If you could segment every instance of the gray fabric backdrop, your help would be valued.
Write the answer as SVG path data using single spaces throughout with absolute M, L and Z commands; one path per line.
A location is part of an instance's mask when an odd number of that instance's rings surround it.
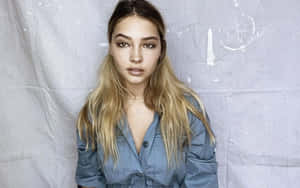
M 219 166 L 218 172 L 220 188 L 300 188 L 300 115 L 300 64 L 300 1 L 242 0 L 221 1 L 213 0 L 153 0 L 164 16 L 167 26 L 168 54 L 178 77 L 196 90 L 206 105 L 217 139 L 217 159 Z M 95 86 L 97 69 L 103 57 L 107 53 L 106 24 L 117 0 L 0 0 L 0 119 L 0 187 L 11 188 L 27 187 L 34 188 L 72 188 L 76 187 L 74 179 L 77 156 L 75 141 L 75 118 L 89 90 Z

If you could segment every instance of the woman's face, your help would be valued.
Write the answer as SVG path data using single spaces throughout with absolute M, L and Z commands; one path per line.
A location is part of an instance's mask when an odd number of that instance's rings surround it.
M 156 27 L 153 23 L 146 19 L 136 16 L 130 16 L 123 19 L 116 25 L 112 34 L 112 40 L 109 48 L 109 52 L 112 56 L 119 73 L 125 78 L 126 86 L 129 87 L 144 87 L 152 73 L 153 73 L 157 65 L 161 50 L 161 46 L 159 34 Z

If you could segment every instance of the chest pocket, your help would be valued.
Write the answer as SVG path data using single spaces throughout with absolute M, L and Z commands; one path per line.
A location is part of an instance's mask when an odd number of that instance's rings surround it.
M 156 130 L 153 143 L 154 150 L 158 149 L 165 152 L 165 150 L 163 138 L 160 131 L 158 130 Z M 181 152 L 185 157 L 185 153 L 187 152 L 187 146 L 186 146 L 182 148 L 182 152 Z M 186 136 L 184 136 L 180 139 L 180 143 L 183 144 L 185 142 L 186 138 Z M 178 151 L 180 154 L 179 148 Z
M 177 180 L 176 182 L 180 182 L 184 176 L 185 170 L 185 149 L 181 152 L 178 150 L 177 156 L 178 155 L 179 158 L 182 153 L 182 159 L 180 162 L 180 158 L 177 159 L 179 159 L 177 167 L 168 169 L 168 164 L 166 152 L 161 132 L 158 127 L 157 130 L 156 130 L 150 155 L 148 157 L 149 164 L 151 171 L 151 173 L 159 183 L 165 186 L 169 186 L 174 182 L 174 178 L 178 179 Z M 170 186 L 173 187 L 175 186 Z

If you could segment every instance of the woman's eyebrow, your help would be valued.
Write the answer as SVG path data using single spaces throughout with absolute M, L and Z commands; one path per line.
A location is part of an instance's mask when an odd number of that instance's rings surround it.
M 154 36 L 150 36 L 148 37 L 144 37 L 141 39 L 145 41 L 146 40 L 159 40 L 158 37 Z M 114 36 L 116 37 L 113 38 L 122 37 L 126 38 L 130 40 L 131 40 L 131 37 L 128 36 L 121 33 L 118 34 Z

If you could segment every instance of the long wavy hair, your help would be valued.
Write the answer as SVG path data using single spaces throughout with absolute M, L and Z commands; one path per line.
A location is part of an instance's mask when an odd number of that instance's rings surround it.
M 175 156 L 176 165 L 178 161 L 177 152 L 183 150 L 184 145 L 190 145 L 191 141 L 192 133 L 188 119 L 187 110 L 190 111 L 202 121 L 209 135 L 210 143 L 215 143 L 215 137 L 209 123 L 203 103 L 195 92 L 176 77 L 173 70 L 169 59 L 166 54 L 167 45 L 165 38 L 165 25 L 162 17 L 158 10 L 150 3 L 144 0 L 120 0 L 116 6 L 109 20 L 107 34 L 109 43 L 111 46 L 112 34 L 117 23 L 129 16 L 135 15 L 149 20 L 156 25 L 161 40 L 161 56 L 159 57 L 157 66 L 153 73 L 149 78 L 144 93 L 144 100 L 145 104 L 148 108 L 157 112 L 160 116 L 160 128 L 167 156 L 168 167 L 173 166 L 172 159 Z M 117 124 L 122 122 L 122 118 L 126 114 L 124 110 L 124 102 L 129 95 L 130 91 L 125 87 L 125 83 L 120 74 L 117 70 L 112 57 L 107 53 L 100 66 L 98 82 L 95 88 L 88 94 L 87 99 L 78 116 L 77 123 L 77 128 L 80 138 L 86 142 L 86 150 L 90 147 L 95 151 L 95 145 L 101 144 L 104 155 L 104 163 L 112 155 L 115 164 L 119 157 L 116 143 L 117 129 Z M 184 95 L 189 95 L 195 98 L 201 109 L 195 107 Z M 183 142 L 178 138 L 184 138 Z

